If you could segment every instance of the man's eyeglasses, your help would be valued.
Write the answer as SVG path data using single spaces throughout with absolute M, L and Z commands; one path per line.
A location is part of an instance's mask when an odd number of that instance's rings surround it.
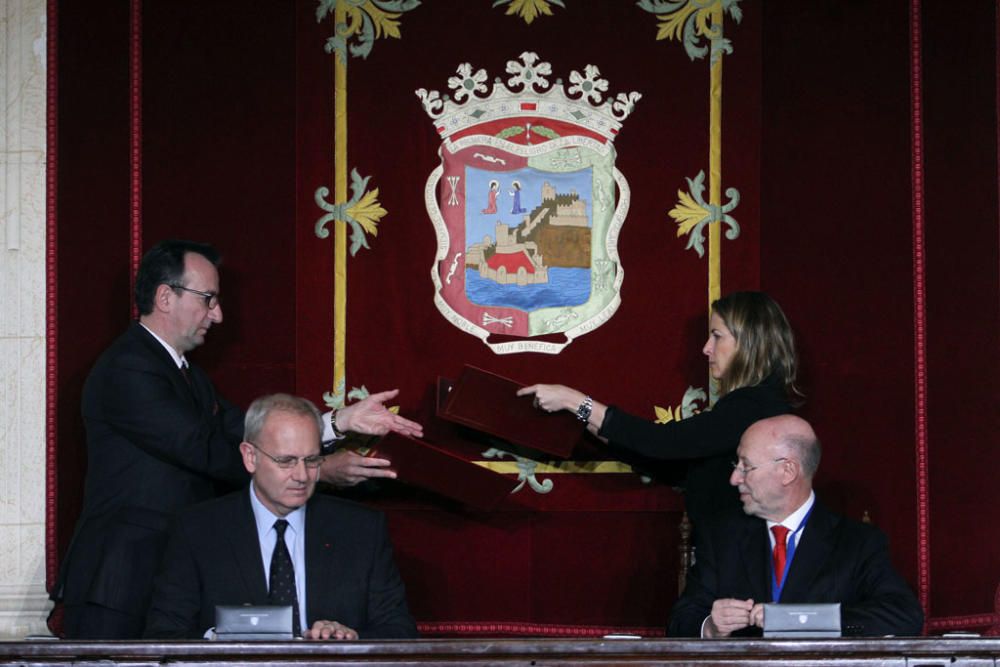
M 180 285 L 174 284 L 168 284 L 169 287 L 176 290 L 181 290 L 195 294 L 202 297 L 207 308 L 211 310 L 218 306 L 220 302 L 219 294 L 215 292 L 208 292 L 197 290 Z
M 300 459 L 307 469 L 314 469 L 319 468 L 325 459 L 324 455 L 314 455 L 303 457 L 289 456 L 291 455 L 281 456 L 273 456 L 254 443 L 248 441 L 252 446 L 270 459 L 281 469 L 291 469 L 297 467 Z
M 751 465 L 743 465 L 737 460 L 733 460 L 731 464 L 733 468 L 741 477 L 745 477 L 755 470 L 765 464 Z M 781 457 L 779 458 L 773 459 L 769 462 L 773 463 L 787 460 L 787 457 Z

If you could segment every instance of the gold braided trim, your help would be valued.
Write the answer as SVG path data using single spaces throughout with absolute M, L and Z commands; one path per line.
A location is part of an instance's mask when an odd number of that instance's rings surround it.
M 534 470 L 535 474 L 620 474 L 634 473 L 633 469 L 627 464 L 616 461 L 551 461 L 549 462 L 539 462 Z M 479 466 L 501 474 L 519 474 L 521 470 L 516 461 L 498 461 L 478 460 L 471 462 Z

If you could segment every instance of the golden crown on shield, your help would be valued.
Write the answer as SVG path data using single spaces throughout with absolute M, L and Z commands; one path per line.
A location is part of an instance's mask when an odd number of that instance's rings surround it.
M 492 91 L 488 91 L 486 70 L 474 70 L 470 63 L 458 65 L 456 75 L 448 79 L 451 96 L 420 88 L 416 93 L 443 140 L 466 128 L 495 120 L 520 117 L 545 118 L 581 126 L 613 142 L 624 121 L 632 112 L 641 95 L 637 92 L 619 93 L 613 98 L 606 95 L 608 81 L 600 77 L 600 72 L 595 65 L 586 65 L 583 72 L 571 71 L 569 77 L 570 85 L 565 88 L 561 79 L 556 79 L 554 85 L 548 80 L 552 72 L 550 63 L 540 61 L 536 52 L 523 52 L 519 61 L 511 60 L 506 63 L 506 72 L 510 75 L 505 84 L 499 76 L 495 79 Z

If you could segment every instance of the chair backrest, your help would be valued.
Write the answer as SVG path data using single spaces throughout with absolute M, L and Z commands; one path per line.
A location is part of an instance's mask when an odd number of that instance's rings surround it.
M 1000 636 L 1000 584 L 998 584 L 995 594 L 994 601 L 994 620 L 993 625 L 988 628 L 983 634 L 987 636 Z
M 682 594 L 684 590 L 688 573 L 694 561 L 694 548 L 691 542 L 692 525 L 686 512 L 684 512 L 678 527 L 679 536 L 678 549 L 679 562 L 678 577 L 678 595 Z

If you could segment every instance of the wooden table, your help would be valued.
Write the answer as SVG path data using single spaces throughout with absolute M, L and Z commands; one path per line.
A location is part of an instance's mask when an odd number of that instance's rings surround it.
M 614 640 L 510 639 L 433 639 L 405 641 L 329 643 L 307 642 L 95 642 L 39 641 L 0 642 L 0 665 L 106 667 L 234 665 L 305 667 L 311 665 L 493 665 L 533 667 L 545 665 L 697 665 L 742 666 L 787 665 L 813 667 L 854 665 L 906 667 L 1000 667 L 1000 638 L 934 638 L 804 640 L 724 640 L 618 639 Z

